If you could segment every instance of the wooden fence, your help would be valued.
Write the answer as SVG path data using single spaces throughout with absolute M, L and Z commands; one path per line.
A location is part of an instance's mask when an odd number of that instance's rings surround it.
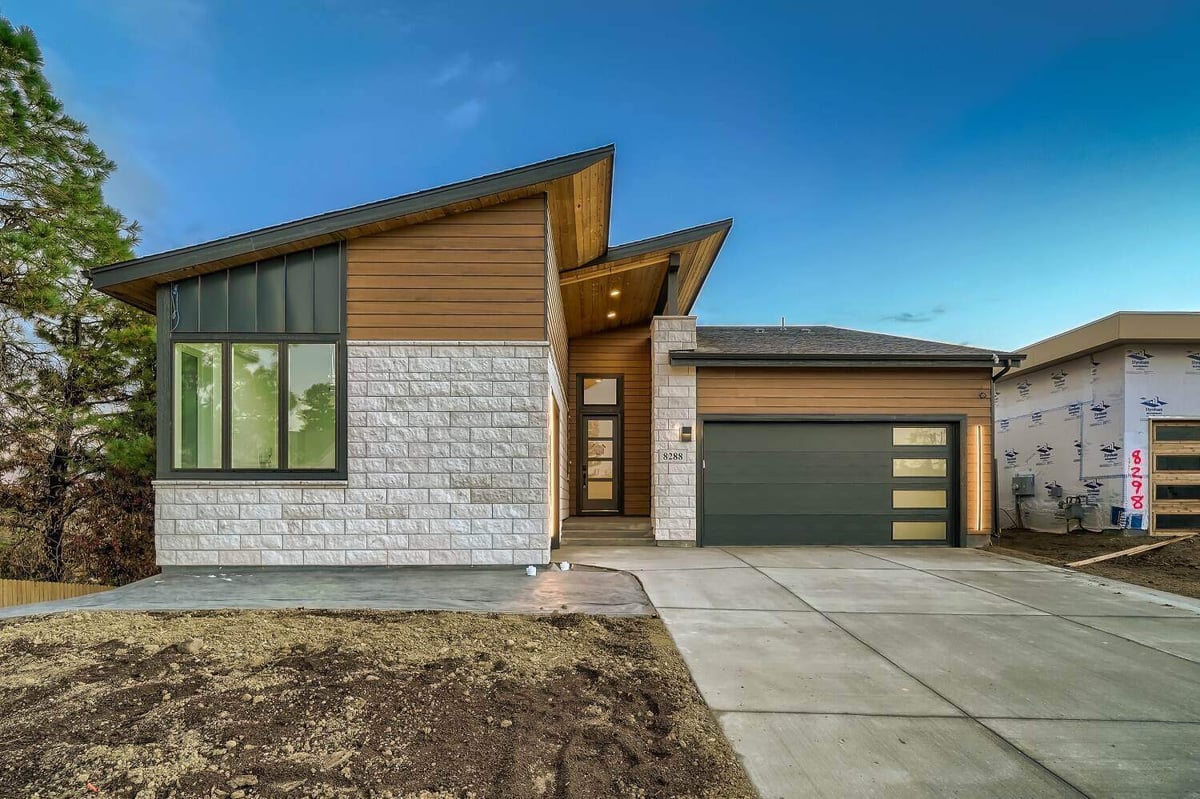
M 71 598 L 108 590 L 112 586 L 34 581 L 0 579 L 0 607 L 10 606 Z

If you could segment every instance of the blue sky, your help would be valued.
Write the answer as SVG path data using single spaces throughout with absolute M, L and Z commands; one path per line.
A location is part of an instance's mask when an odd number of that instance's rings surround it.
M 613 244 L 733 215 L 736 227 L 696 307 L 702 323 L 824 323 L 1011 349 L 1117 310 L 1196 310 L 1200 299 L 1200 3 L 1142 0 L 1059 2 L 684 2 L 385 2 L 381 0 L 23 0 L 0 0 L 0 12 L 38 33 L 55 89 L 120 167 L 107 192 L 112 202 L 143 225 L 142 254 L 479 175 L 610 142 L 617 143 Z

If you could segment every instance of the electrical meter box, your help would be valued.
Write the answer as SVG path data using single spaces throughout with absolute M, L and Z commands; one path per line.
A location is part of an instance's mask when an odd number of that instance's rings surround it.
M 1015 474 L 1012 479 L 1012 487 L 1013 495 L 1017 497 L 1031 497 L 1035 495 L 1035 491 L 1034 486 L 1036 477 L 1032 474 Z

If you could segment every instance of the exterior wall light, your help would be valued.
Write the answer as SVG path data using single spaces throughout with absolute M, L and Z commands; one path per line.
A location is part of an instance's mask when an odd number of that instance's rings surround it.
M 692 427 L 688 425 L 680 427 L 680 442 L 690 442 L 692 439 Z

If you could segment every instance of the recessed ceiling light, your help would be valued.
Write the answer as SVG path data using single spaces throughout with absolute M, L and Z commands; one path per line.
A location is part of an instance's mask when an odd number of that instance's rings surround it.
M 607 314 L 607 318 L 611 319 L 616 318 L 618 312 L 614 311 L 609 311 Z
M 620 296 L 621 292 L 620 289 L 613 289 L 609 292 L 611 297 L 616 297 Z

